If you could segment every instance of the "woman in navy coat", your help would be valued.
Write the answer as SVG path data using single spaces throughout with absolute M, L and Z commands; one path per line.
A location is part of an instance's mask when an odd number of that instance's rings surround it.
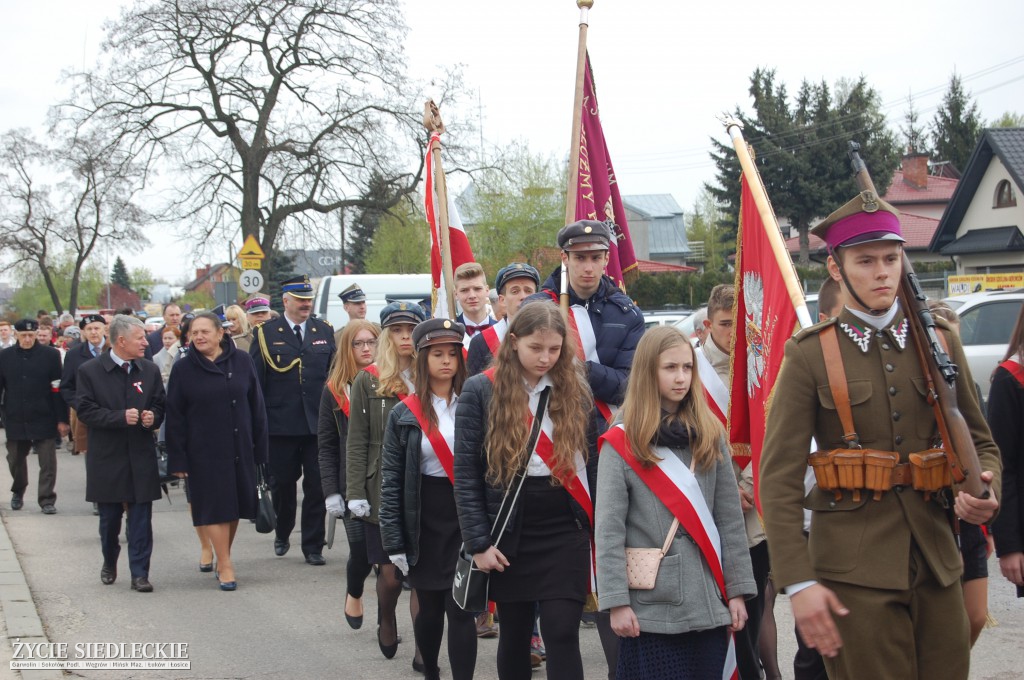
M 167 410 L 167 440 L 170 472 L 189 481 L 193 524 L 203 530 L 212 542 L 218 563 L 218 577 L 221 589 L 231 591 L 237 587 L 230 551 L 240 518 L 254 519 L 257 511 L 256 466 L 268 461 L 267 423 L 263 396 L 250 355 L 236 349 L 215 315 L 204 313 L 196 316 L 190 327 L 191 350 L 172 369 L 168 387 Z

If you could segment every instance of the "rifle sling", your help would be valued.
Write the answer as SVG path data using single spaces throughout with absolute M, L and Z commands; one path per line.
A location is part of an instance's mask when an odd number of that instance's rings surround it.
M 849 448 L 860 448 L 859 439 L 854 427 L 847 380 L 834 325 L 829 325 L 819 335 L 825 363 L 829 386 L 838 415 L 844 431 L 843 439 Z

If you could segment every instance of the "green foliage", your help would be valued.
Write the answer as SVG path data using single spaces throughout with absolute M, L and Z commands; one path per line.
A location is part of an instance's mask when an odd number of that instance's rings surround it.
M 977 104 L 964 89 L 960 77 L 955 73 L 951 76 L 949 87 L 932 122 L 933 158 L 937 161 L 950 161 L 957 170 L 964 170 L 982 131 L 982 124 Z
M 125 264 L 121 257 L 117 256 L 114 262 L 111 273 L 111 282 L 118 285 L 127 290 L 133 290 L 132 281 Z
M 286 280 L 296 275 L 294 257 L 286 255 L 281 251 L 276 249 L 271 252 L 269 257 L 266 261 L 267 265 L 265 276 L 265 284 L 271 303 L 271 308 L 283 314 L 283 303 L 281 297 L 281 281 Z
M 628 293 L 641 309 L 652 310 L 670 306 L 683 305 L 695 310 L 706 304 L 712 290 L 717 284 L 734 282 L 734 274 L 730 272 L 709 271 L 702 274 L 690 273 L 673 274 L 669 273 L 650 274 L 640 277 L 629 289 Z
M 995 128 L 1015 128 L 1024 127 L 1024 114 L 1008 111 L 1003 113 L 1001 117 L 987 124 L 986 127 Z
M 194 290 L 187 292 L 175 301 L 181 307 L 183 311 L 193 311 L 202 309 L 209 310 L 216 306 L 216 302 L 212 296 L 201 290 Z
M 709 189 L 704 185 L 695 200 L 692 214 L 687 216 L 687 240 L 690 245 L 703 244 L 704 254 L 704 271 L 722 272 L 726 269 L 726 254 L 735 251 L 735 235 L 724 229 L 718 227 L 723 218 L 723 213 Z
M 927 136 L 924 128 L 919 121 L 919 114 L 914 105 L 913 97 L 909 95 L 907 99 L 908 107 L 904 115 L 904 124 L 900 127 L 900 131 L 902 138 L 904 151 L 909 154 L 924 153 L 929 153 Z
M 19 317 L 29 316 L 34 318 L 38 309 L 53 310 L 53 300 L 38 267 L 22 266 L 17 277 L 21 284 L 13 297 L 11 306 L 16 310 Z M 88 307 L 105 288 L 105 273 L 95 265 L 87 265 L 81 273 L 79 280 L 79 299 L 85 301 Z M 70 293 L 74 264 L 69 257 L 60 258 L 52 267 L 54 274 L 53 280 L 60 299 L 67 300 Z
M 394 182 L 386 179 L 376 172 L 370 179 L 368 187 L 362 198 L 371 204 L 360 210 L 351 226 L 347 230 L 346 239 L 348 243 L 346 250 L 346 259 L 352 273 L 359 274 L 368 273 L 367 264 L 378 230 L 389 211 L 378 206 L 391 203 L 396 197 Z
M 744 137 L 755 151 L 755 162 L 779 217 L 788 219 L 800 234 L 801 262 L 808 263 L 808 233 L 811 222 L 830 213 L 858 193 L 847 156 L 847 142 L 857 140 L 861 145 L 861 153 L 880 192 L 887 188 L 901 156 L 896 138 L 886 125 L 879 95 L 862 77 L 855 81 L 840 80 L 832 89 L 826 84 L 803 81 L 795 98 L 790 97 L 784 83 L 777 83 L 775 70 L 758 68 L 752 76 L 750 89 L 755 115 L 750 118 L 737 107 L 734 115 L 744 124 Z M 739 164 L 733 147 L 712 139 L 717 185 L 708 187 L 726 215 L 720 225 L 734 240 L 738 220 L 740 191 Z
M 410 209 L 403 215 L 388 214 L 381 219 L 371 248 L 365 260 L 365 273 L 376 274 L 410 274 L 430 272 L 430 245 L 429 230 L 424 216 Z
M 130 272 L 130 279 L 133 283 L 134 289 L 143 301 L 151 299 L 151 292 L 152 288 L 155 283 L 155 278 L 152 272 L 147 267 L 141 266 L 132 268 Z
M 467 230 L 474 255 L 491 279 L 500 268 L 511 262 L 531 262 L 542 274 L 557 263 L 557 254 L 551 250 L 556 244 L 556 234 L 564 224 L 565 200 L 565 180 L 561 164 L 554 157 L 531 154 L 524 143 L 514 143 L 504 151 L 505 165 L 504 170 L 491 169 L 477 176 L 461 207 L 464 220 L 473 224 Z

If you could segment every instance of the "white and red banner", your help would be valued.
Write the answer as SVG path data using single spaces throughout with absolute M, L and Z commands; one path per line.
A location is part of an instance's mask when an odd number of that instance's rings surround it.
M 736 303 L 734 309 L 734 345 L 732 355 L 730 402 L 728 414 L 730 442 L 735 456 L 749 446 L 749 455 L 753 466 L 755 503 L 760 511 L 759 480 L 759 463 L 765 434 L 766 416 L 775 382 L 782 364 L 785 343 L 792 335 L 798 324 L 798 318 L 753 196 L 747 176 L 741 176 L 741 196 L 736 259 Z
M 430 257 L 434 306 L 432 314 L 435 318 L 455 318 L 457 310 L 448 310 L 443 273 L 440 225 L 440 215 L 435 187 L 435 174 L 432 150 L 435 144 L 440 145 L 440 135 L 436 132 L 431 135 L 425 159 L 425 211 L 430 228 L 431 253 Z M 450 192 L 446 192 L 448 212 L 448 237 L 451 254 L 452 272 L 466 262 L 475 262 L 472 251 L 453 197 Z

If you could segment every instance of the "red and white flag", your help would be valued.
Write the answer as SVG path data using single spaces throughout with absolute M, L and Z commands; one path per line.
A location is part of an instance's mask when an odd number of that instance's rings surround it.
M 732 357 L 729 421 L 729 436 L 735 456 L 744 467 L 746 454 L 753 463 L 755 502 L 760 510 L 759 485 L 759 462 L 765 434 L 766 415 L 784 355 L 784 345 L 798 326 L 798 317 L 757 207 L 747 178 L 745 174 L 741 178 L 741 197 L 736 260 L 736 303 L 734 309 L 734 345 Z
M 609 226 L 613 234 L 606 273 L 621 288 L 625 289 L 625 280 L 638 274 L 638 265 L 634 252 L 625 212 L 601 124 L 592 71 L 588 53 L 586 60 L 581 132 L 575 214 L 575 220 L 592 220 L 603 222 Z
M 430 229 L 431 252 L 430 257 L 433 294 L 434 302 L 432 315 L 436 318 L 454 318 L 457 311 L 448 309 L 442 263 L 440 224 L 440 213 L 435 189 L 433 155 L 431 151 L 435 144 L 440 144 L 440 134 L 435 132 L 431 136 L 425 159 L 426 186 L 425 197 L 425 210 Z M 464 263 L 475 261 L 472 251 L 453 197 L 449 191 L 447 196 L 448 216 L 448 237 L 451 254 L 452 272 Z

